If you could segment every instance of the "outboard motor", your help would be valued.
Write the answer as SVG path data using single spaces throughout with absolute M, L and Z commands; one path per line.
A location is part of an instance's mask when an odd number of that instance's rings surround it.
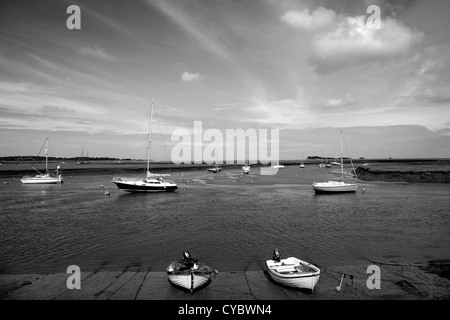
M 185 251 L 184 250 L 183 255 L 184 260 L 188 260 L 188 261 L 192 259 L 190 254 L 189 251 Z
M 278 249 L 275 249 L 273 253 L 273 257 L 272 259 L 277 262 L 280 262 L 281 260 L 280 255 Z

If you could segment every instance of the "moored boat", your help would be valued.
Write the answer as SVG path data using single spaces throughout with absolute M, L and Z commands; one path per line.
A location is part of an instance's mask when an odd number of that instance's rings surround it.
M 320 269 L 317 267 L 307 262 L 294 257 L 289 257 L 281 260 L 278 250 L 275 248 L 273 259 L 266 261 L 266 266 L 269 274 L 272 279 L 280 284 L 296 288 L 313 290 L 319 279 L 320 275 Z
M 23 184 L 56 184 L 63 183 L 62 175 L 61 173 L 60 166 L 58 165 L 55 173 L 48 170 L 48 137 L 41 149 L 42 150 L 45 146 L 44 152 L 46 159 L 46 172 L 42 173 L 33 167 L 31 167 L 39 173 L 34 176 L 25 176 L 20 179 Z
M 141 192 L 145 193 L 152 192 L 168 192 L 175 191 L 178 187 L 174 182 L 162 179 L 162 176 L 168 176 L 171 174 L 154 174 L 149 171 L 150 161 L 151 139 L 152 130 L 153 110 L 154 105 L 152 104 L 151 114 L 150 121 L 150 130 L 148 142 L 147 163 L 147 172 L 146 177 L 142 179 L 119 177 L 113 177 L 111 182 L 115 184 L 118 188 L 124 191 L 131 192 Z
M 213 277 L 219 272 L 215 269 L 213 269 L 206 265 L 202 262 L 198 262 L 198 260 L 191 257 L 189 251 L 185 251 L 183 254 L 183 259 L 172 262 L 166 269 L 166 271 L 169 276 L 169 281 L 173 284 L 184 289 L 188 289 L 192 294 L 194 290 L 200 288 L 208 283 L 212 277 Z
M 344 176 L 343 165 L 342 140 L 342 131 L 340 131 L 341 160 L 340 164 L 341 168 L 341 175 L 340 180 L 336 181 L 331 180 L 324 182 L 314 182 L 312 185 L 315 193 L 347 193 L 356 192 L 359 186 L 357 183 L 351 182 L 344 182 L 343 180 Z

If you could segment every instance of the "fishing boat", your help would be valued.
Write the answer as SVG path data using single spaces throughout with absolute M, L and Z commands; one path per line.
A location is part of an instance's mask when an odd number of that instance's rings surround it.
M 31 167 L 39 173 L 34 176 L 25 176 L 20 179 L 23 184 L 54 184 L 63 183 L 60 167 L 59 165 L 57 166 L 56 173 L 52 172 L 48 170 L 48 138 L 47 138 L 39 153 L 39 154 L 45 146 L 44 152 L 46 159 L 45 166 L 46 164 L 46 172 L 42 173 L 34 167 Z
M 192 258 L 188 250 L 183 253 L 183 259 L 172 262 L 166 269 L 166 271 L 169 277 L 169 281 L 176 286 L 186 289 L 193 293 L 194 290 L 206 285 L 218 272 L 219 270 L 213 269 L 206 265 L 202 262 L 198 262 L 198 260 Z
M 148 142 L 147 163 L 146 176 L 144 179 L 129 178 L 119 177 L 114 177 L 111 182 L 115 184 L 118 188 L 124 191 L 131 192 L 166 192 L 175 191 L 178 187 L 174 182 L 164 179 L 163 176 L 170 176 L 170 174 L 154 174 L 150 172 L 150 162 L 151 142 L 152 130 L 153 112 L 154 106 L 152 102 L 151 116 L 150 119 L 150 131 L 148 134 L 149 137 Z
M 245 174 L 249 174 L 249 173 L 251 169 L 251 168 L 249 164 L 244 164 L 246 165 L 242 166 L 243 173 Z
M 314 182 L 312 185 L 315 193 L 342 193 L 355 192 L 358 188 L 359 184 L 352 182 L 343 182 L 344 176 L 343 165 L 342 142 L 342 131 L 340 131 L 341 158 L 341 175 L 340 179 L 336 181 L 334 180 L 330 180 L 326 182 Z
M 294 257 L 289 257 L 281 260 L 278 249 L 275 249 L 272 260 L 266 260 L 266 265 L 268 273 L 273 280 L 283 285 L 303 289 L 313 290 L 319 279 L 320 275 L 320 269 L 317 267 L 307 262 Z

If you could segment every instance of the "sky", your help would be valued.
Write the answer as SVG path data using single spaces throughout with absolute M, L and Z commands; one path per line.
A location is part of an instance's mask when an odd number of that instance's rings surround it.
M 194 121 L 201 121 L 203 130 L 219 130 L 225 136 L 226 130 L 279 130 L 279 158 L 287 160 L 305 158 L 312 155 L 339 157 L 339 130 L 343 131 L 345 156 L 375 158 L 450 158 L 450 34 L 450 1 L 366 0 L 227 0 L 41 1 L 5 0 L 0 2 L 0 156 L 37 155 L 45 139 L 49 137 L 49 157 L 80 157 L 82 149 L 91 157 L 146 158 L 151 104 L 155 106 L 152 127 L 152 160 L 170 160 L 173 148 L 194 138 Z M 80 7 L 80 29 L 68 29 L 67 24 L 73 13 L 66 10 L 71 4 Z M 373 12 L 366 12 L 370 4 L 380 7 L 380 29 L 370 24 Z M 210 143 L 204 138 L 200 142 L 204 148 Z M 173 132 L 185 132 L 184 137 L 175 136 Z

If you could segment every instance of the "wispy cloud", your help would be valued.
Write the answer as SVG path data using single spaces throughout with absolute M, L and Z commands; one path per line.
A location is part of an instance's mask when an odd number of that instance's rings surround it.
M 110 60 L 115 60 L 115 58 L 111 54 L 107 52 L 105 48 L 101 48 L 99 47 L 96 46 L 92 47 L 85 47 L 78 49 L 78 53 L 84 56 L 89 56 L 97 58 L 105 59 Z
M 333 10 L 328 9 L 320 7 L 310 13 L 309 9 L 305 9 L 301 11 L 289 11 L 284 14 L 281 18 L 281 20 L 294 27 L 306 31 L 318 30 L 329 27 L 334 23 L 337 15 Z
M 187 71 L 186 71 L 182 74 L 181 79 L 181 81 L 186 82 L 190 82 L 199 81 L 203 79 L 203 77 L 198 73 L 191 73 Z
M 191 16 L 179 1 L 178 5 L 173 2 L 162 0 L 148 0 L 147 3 L 159 9 L 162 13 L 191 37 L 197 40 L 205 49 L 227 61 L 232 62 L 233 60 L 232 56 L 229 51 L 220 39 L 220 30 L 217 30 L 214 23 L 209 23 L 205 17 L 199 21 L 191 14 L 202 9 L 203 4 L 189 3 L 186 8 L 189 8 Z

